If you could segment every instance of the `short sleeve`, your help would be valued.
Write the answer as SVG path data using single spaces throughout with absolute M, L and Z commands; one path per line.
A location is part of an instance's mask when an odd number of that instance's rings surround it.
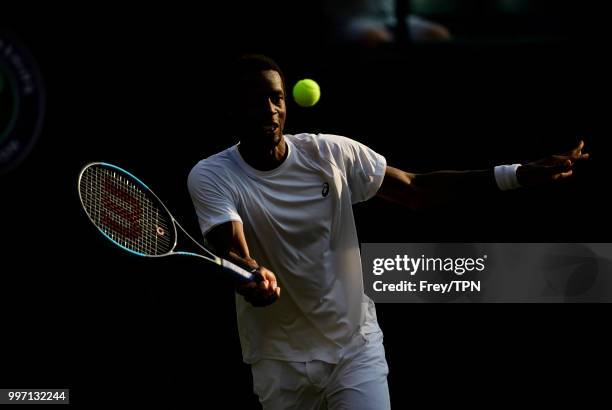
M 237 209 L 233 195 L 228 186 L 213 172 L 198 164 L 193 168 L 188 177 L 187 185 L 199 222 L 202 233 L 205 236 L 208 231 L 215 226 L 230 221 L 242 221 Z
M 353 204 L 367 200 L 373 197 L 377 192 L 382 184 L 386 169 L 386 158 L 365 145 L 349 138 L 338 136 L 327 135 L 326 138 L 330 139 L 339 149 L 340 158 L 335 159 L 344 165 L 347 180 L 351 194 L 351 199 Z

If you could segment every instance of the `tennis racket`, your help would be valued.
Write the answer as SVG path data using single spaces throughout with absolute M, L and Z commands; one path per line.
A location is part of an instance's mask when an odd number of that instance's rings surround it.
M 217 256 L 190 236 L 173 217 L 163 203 L 145 184 L 132 174 L 112 164 L 97 162 L 86 165 L 79 174 L 78 189 L 82 206 L 90 220 L 106 238 L 119 247 L 135 255 L 147 257 L 162 257 L 174 255 L 181 255 L 197 257 L 219 266 L 224 271 L 241 281 L 250 281 L 255 280 L 254 274 L 257 269 L 249 271 Z M 178 237 L 177 228 L 196 245 L 199 253 L 175 251 Z

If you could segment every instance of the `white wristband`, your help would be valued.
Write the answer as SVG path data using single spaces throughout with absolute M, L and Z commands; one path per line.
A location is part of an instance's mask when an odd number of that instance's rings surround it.
M 504 191 L 509 190 L 520 188 L 521 186 L 518 181 L 516 173 L 521 164 L 513 164 L 511 165 L 502 165 L 494 167 L 494 174 L 496 182 L 500 190 Z

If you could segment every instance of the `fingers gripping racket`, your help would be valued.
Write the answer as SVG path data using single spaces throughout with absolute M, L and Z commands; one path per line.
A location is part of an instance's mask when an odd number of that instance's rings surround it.
M 79 174 L 78 189 L 81 203 L 89 219 L 107 239 L 124 250 L 140 256 L 153 257 L 161 257 L 173 255 L 184 255 L 198 257 L 219 266 L 225 271 L 241 281 L 255 281 L 255 269 L 249 271 L 217 256 L 194 239 L 180 226 L 161 201 L 145 184 L 132 174 L 112 164 L 98 162 L 86 165 Z M 177 244 L 177 228 L 196 244 L 201 253 L 174 251 Z

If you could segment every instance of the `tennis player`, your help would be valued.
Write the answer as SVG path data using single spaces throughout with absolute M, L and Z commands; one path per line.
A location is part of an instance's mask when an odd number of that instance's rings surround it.
M 481 191 L 492 188 L 504 190 L 547 183 L 572 176 L 574 162 L 587 158 L 581 142 L 570 152 L 520 166 L 516 164 L 478 171 L 442 171 L 425 174 L 414 174 L 388 166 L 384 157 L 361 143 L 337 135 L 283 134 L 286 115 L 286 91 L 283 73 L 274 61 L 264 56 L 243 56 L 235 67 L 234 82 L 228 92 L 235 96 L 232 112 L 232 125 L 240 143 L 197 163 L 189 175 L 188 186 L 205 240 L 220 255 L 244 266 L 259 268 L 259 281 L 240 286 L 236 300 L 238 326 L 244 362 L 251 364 L 255 392 L 265 409 L 388 409 L 390 405 L 387 377 L 388 370 L 374 304 L 364 293 L 358 240 L 352 208 L 353 204 L 377 196 L 417 209 L 451 200 L 460 191 Z

